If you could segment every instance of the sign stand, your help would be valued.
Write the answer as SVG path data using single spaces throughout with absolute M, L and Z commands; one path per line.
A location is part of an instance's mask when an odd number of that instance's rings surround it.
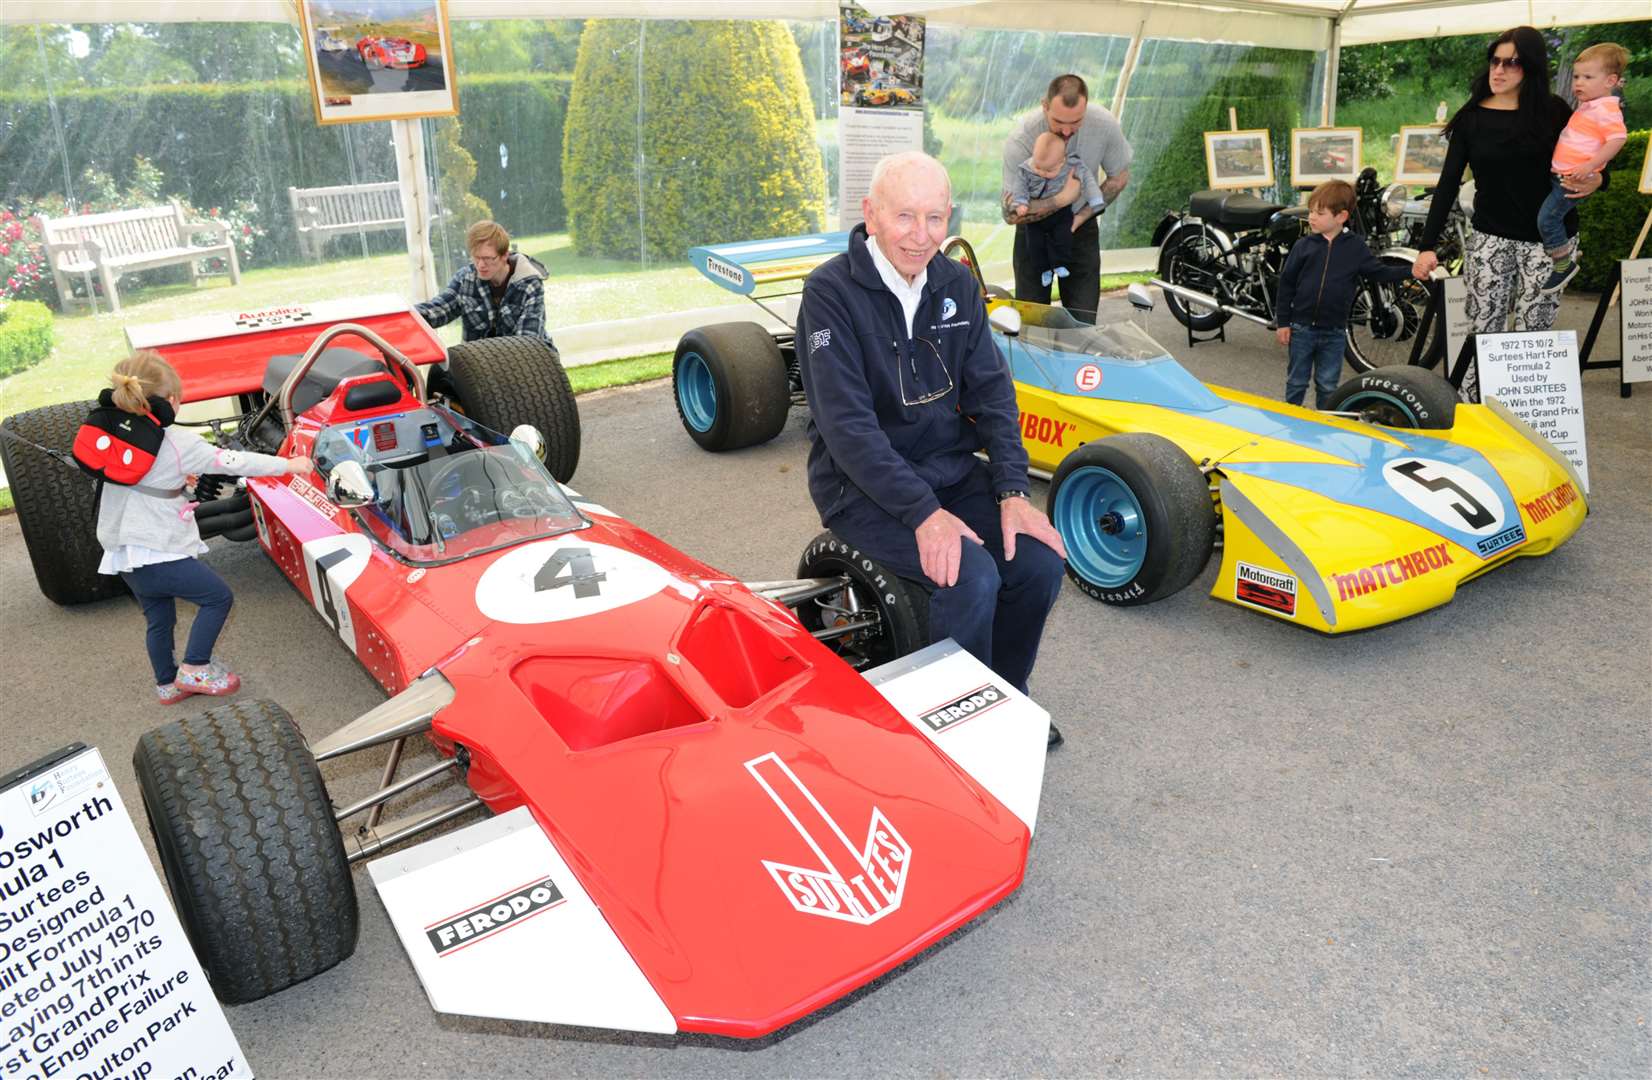
M 0 1076 L 25 1078 L 118 1077 L 139 1080 L 229 1080 L 253 1075 L 163 890 L 99 751 L 77 742 L 0 778 L 0 850 L 6 857 L 0 882 L 0 1003 L 9 1042 L 0 1051 Z
M 1608 309 L 1619 299 L 1622 279 L 1622 261 L 1614 261 L 1607 287 L 1600 296 L 1580 353 L 1580 371 L 1617 367 L 1620 372 L 1619 397 L 1628 398 L 1632 395 L 1632 385 L 1626 381 L 1621 357 L 1614 361 L 1590 361 L 1589 358 Z M 1650 210 L 1627 257 L 1630 261 L 1638 258 L 1652 226 L 1652 210 Z

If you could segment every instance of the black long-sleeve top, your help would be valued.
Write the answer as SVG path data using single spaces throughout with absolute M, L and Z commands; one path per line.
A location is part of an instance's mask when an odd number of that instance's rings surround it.
M 1546 139 L 1540 145 L 1523 126 L 1518 110 L 1489 109 L 1483 105 L 1464 111 L 1453 129 L 1439 183 L 1434 193 L 1420 249 L 1433 251 L 1445 226 L 1447 212 L 1457 199 L 1465 165 L 1472 167 L 1475 183 L 1475 204 L 1472 222 L 1475 231 L 1519 241 L 1540 242 L 1536 221 L 1539 209 L 1551 190 L 1551 163 L 1554 145 L 1570 118 L 1572 109 L 1561 98 L 1551 95 Z M 1575 234 L 1577 227 L 1575 208 L 1567 217 L 1568 231 Z

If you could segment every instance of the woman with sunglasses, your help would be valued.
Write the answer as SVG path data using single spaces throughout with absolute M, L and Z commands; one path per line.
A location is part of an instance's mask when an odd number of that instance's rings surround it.
M 1470 97 L 1447 124 L 1448 149 L 1414 268 L 1417 277 L 1426 277 L 1438 263 L 1433 249 L 1443 230 L 1449 210 L 1456 200 L 1465 166 L 1472 168 L 1476 186 L 1473 229 L 1466 251 L 1467 313 L 1474 333 L 1551 329 L 1558 311 L 1559 295 L 1541 290 L 1553 267 L 1536 228 L 1537 214 L 1550 190 L 1550 166 L 1555 144 L 1570 118 L 1571 108 L 1551 92 L 1546 43 L 1537 29 L 1523 25 L 1500 34 L 1488 48 L 1488 66 L 1473 81 Z M 1581 197 L 1601 187 L 1602 177 L 1598 174 L 1565 186 Z M 1467 400 L 1478 400 L 1471 368 L 1462 390 Z M 1567 218 L 1568 231 L 1576 234 L 1576 212 Z

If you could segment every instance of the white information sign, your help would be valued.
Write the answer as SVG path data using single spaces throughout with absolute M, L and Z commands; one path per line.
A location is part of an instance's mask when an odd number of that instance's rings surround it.
M 1477 339 L 1481 398 L 1495 397 L 1551 443 L 1573 463 L 1588 492 L 1588 476 L 1581 383 L 1575 330 L 1482 334 Z
M 1445 327 L 1447 348 L 1441 374 L 1446 374 L 1453 370 L 1463 345 L 1470 333 L 1470 324 L 1466 311 L 1467 286 L 1464 278 L 1458 276 L 1446 278 L 1443 282 Z
M 1652 382 L 1652 258 L 1622 261 L 1621 335 L 1622 378 L 1625 383 Z
M 910 110 L 889 110 L 842 107 L 839 112 L 838 128 L 839 150 L 839 228 L 850 229 L 863 220 L 862 201 L 869 192 L 873 168 L 880 159 L 891 154 L 922 149 L 923 112 Z
M 6 1035 L 0 1054 L 0 1077 L 22 1080 L 223 1080 L 253 1076 L 172 909 L 97 749 L 85 749 L 24 775 L 0 791 L 0 1027 Z

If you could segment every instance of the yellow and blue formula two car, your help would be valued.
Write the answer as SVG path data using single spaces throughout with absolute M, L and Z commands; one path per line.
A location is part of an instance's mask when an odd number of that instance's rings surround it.
M 1015 380 L 1024 442 L 1035 471 L 1050 478 L 1047 512 L 1067 543 L 1069 575 L 1087 594 L 1105 603 L 1129 607 L 1173 595 L 1201 574 L 1220 539 L 1221 559 L 1212 596 L 1325 632 L 1344 632 L 1390 622 L 1450 601 L 1461 584 L 1515 558 L 1548 553 L 1574 533 L 1588 512 L 1582 483 L 1568 459 L 1500 403 L 1459 404 L 1451 386 L 1433 372 L 1406 366 L 1377 369 L 1351 379 L 1321 413 L 1198 381 L 1134 322 L 1084 326 L 1059 308 L 1017 301 L 984 287 L 994 332 Z M 728 450 L 768 440 L 783 428 L 789 406 L 804 403 L 792 335 L 735 322 L 691 330 L 679 343 L 673 375 L 679 413 L 689 434 L 707 449 Z M 765 284 L 800 281 L 818 260 L 845 249 L 842 233 L 694 249 L 690 256 L 709 278 L 774 310 L 756 291 Z M 945 250 L 974 265 L 967 243 L 954 239 Z M 1141 307 L 1152 299 L 1138 286 L 1131 300 Z

